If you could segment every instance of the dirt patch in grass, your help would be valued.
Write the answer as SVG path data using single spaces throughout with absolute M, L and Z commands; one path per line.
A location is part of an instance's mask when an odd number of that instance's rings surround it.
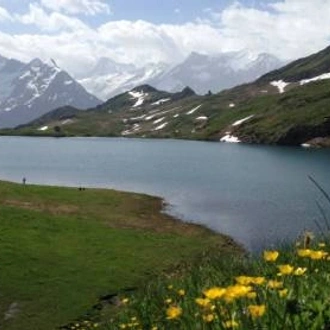
M 17 200 L 5 200 L 2 204 L 6 206 L 11 206 L 23 209 L 29 210 L 46 212 L 51 214 L 58 215 L 68 215 L 72 214 L 77 213 L 78 209 L 78 207 L 77 206 L 61 204 L 62 205 L 49 205 L 38 203 L 31 202 L 27 201 Z

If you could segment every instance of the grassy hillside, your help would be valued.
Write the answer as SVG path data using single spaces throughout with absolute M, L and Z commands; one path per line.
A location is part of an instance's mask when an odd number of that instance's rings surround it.
M 111 107 L 105 106 L 101 109 L 71 113 L 70 117 L 63 117 L 62 111 L 60 117 L 48 118 L 14 130 L 2 130 L 0 134 L 48 136 L 109 136 L 175 138 L 211 140 L 218 140 L 225 135 L 232 135 L 238 137 L 241 141 L 251 143 L 262 143 L 296 145 L 311 143 L 327 145 L 330 134 L 329 122 L 330 112 L 329 102 L 330 98 L 329 90 L 330 84 L 329 80 L 315 82 L 302 86 L 291 88 L 283 94 L 274 93 L 274 87 L 269 84 L 263 87 L 251 84 L 240 86 L 216 95 L 192 96 L 182 99 L 169 101 L 156 106 L 149 103 L 137 108 L 127 107 L 113 111 Z M 240 125 L 232 126 L 236 121 L 241 120 L 250 116 L 254 116 Z M 47 130 L 39 130 L 46 125 Z M 315 138 L 323 138 L 318 142 Z
M 182 223 L 160 212 L 162 203 L 159 199 L 144 195 L 124 193 L 108 190 L 66 188 L 23 185 L 0 182 L 0 319 L 1 329 L 10 330 L 24 329 L 31 330 L 50 330 L 78 319 L 87 313 L 93 311 L 98 321 L 100 310 L 91 310 L 93 306 L 100 306 L 100 297 L 123 292 L 128 288 L 137 287 L 150 278 L 165 271 L 170 272 L 178 263 L 196 259 L 202 252 L 216 247 L 223 251 L 239 251 L 230 239 L 213 233 L 201 227 Z

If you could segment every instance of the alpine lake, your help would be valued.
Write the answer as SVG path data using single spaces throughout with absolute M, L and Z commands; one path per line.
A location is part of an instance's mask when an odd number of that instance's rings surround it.
M 330 162 L 330 149 L 323 149 L 218 143 L 193 141 L 119 138 L 54 138 L 0 137 L 0 179 L 16 182 L 21 182 L 26 177 L 26 184 L 37 184 L 82 187 L 97 187 L 144 193 L 165 198 L 164 211 L 169 213 L 185 221 L 198 223 L 232 237 L 250 251 L 257 251 L 265 247 L 270 248 L 282 242 L 295 239 L 306 230 L 317 232 L 327 227 L 321 211 L 330 218 L 330 206 L 321 190 L 311 181 L 310 176 L 330 194 L 329 166 Z

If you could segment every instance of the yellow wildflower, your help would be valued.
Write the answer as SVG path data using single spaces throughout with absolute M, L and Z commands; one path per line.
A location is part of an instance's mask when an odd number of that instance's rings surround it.
M 253 318 L 258 318 L 264 315 L 266 309 L 265 305 L 250 305 L 246 308 L 248 308 L 249 313 L 252 317 Z
M 167 298 L 165 301 L 166 304 L 171 304 L 172 303 L 172 299 L 171 298 Z
M 224 328 L 229 329 L 233 329 L 239 327 L 239 325 L 236 321 L 232 320 L 229 320 L 223 323 Z
M 311 250 L 309 249 L 298 249 L 297 252 L 298 256 L 303 257 L 309 257 L 311 253 Z
M 227 288 L 225 292 L 224 297 L 227 302 L 230 302 L 234 300 L 235 299 L 247 296 L 248 293 L 252 291 L 252 287 L 250 286 L 246 286 L 238 284 L 236 285 L 235 285 L 227 287 Z
M 207 323 L 209 323 L 213 321 L 215 317 L 214 318 L 214 314 L 206 314 L 208 315 L 203 315 L 203 320 Z
M 120 326 L 120 329 L 126 329 L 127 328 L 126 324 L 120 324 L 119 328 Z
M 257 295 L 256 292 L 250 292 L 247 294 L 247 298 L 251 299 L 255 299 Z
M 297 276 L 301 276 L 302 275 L 307 271 L 307 268 L 303 267 L 298 267 L 298 268 L 294 270 L 293 274 Z
M 206 298 L 196 298 L 195 301 L 198 305 L 202 307 L 206 307 L 210 305 L 210 299 Z
M 277 259 L 279 255 L 279 252 L 277 251 L 264 251 L 263 254 L 264 260 L 270 262 L 275 262 Z
M 264 283 L 265 282 L 265 278 L 263 277 L 255 277 L 253 278 L 252 279 L 252 283 L 258 285 L 260 285 Z
M 214 287 L 204 291 L 204 295 L 207 296 L 205 297 L 212 300 L 221 298 L 225 293 L 226 291 L 226 289 L 218 287 Z
M 178 293 L 180 296 L 184 296 L 185 294 L 185 290 L 181 289 L 179 291 L 178 289 Z
M 158 330 L 158 327 L 156 326 L 154 326 L 150 329 L 153 330 Z
M 325 243 L 321 242 L 317 245 L 321 248 L 323 248 L 327 245 Z
M 180 307 L 174 306 L 169 307 L 166 311 L 167 319 L 175 319 L 179 317 L 182 313 L 182 309 Z
M 236 282 L 239 284 L 247 286 L 247 285 L 252 284 L 260 285 L 264 283 L 265 279 L 264 277 L 257 277 L 243 276 L 239 276 L 235 278 Z
M 239 276 L 235 278 L 236 282 L 242 285 L 247 285 L 251 284 L 252 281 L 252 277 L 246 276 Z
M 288 264 L 284 264 L 286 265 L 279 265 L 278 268 L 280 272 L 280 275 L 289 275 L 294 271 L 294 267 Z
M 130 301 L 129 300 L 128 298 L 124 298 L 121 300 L 122 304 L 126 304 Z
M 316 251 L 312 250 L 310 254 L 310 258 L 313 260 L 319 260 L 325 258 L 328 254 L 328 253 L 322 250 Z
M 283 289 L 279 291 L 278 292 L 280 297 L 282 298 L 286 297 L 288 293 L 288 289 Z
M 283 284 L 284 283 L 279 281 L 273 280 L 269 280 L 267 284 L 267 287 L 271 289 L 277 289 L 282 288 Z

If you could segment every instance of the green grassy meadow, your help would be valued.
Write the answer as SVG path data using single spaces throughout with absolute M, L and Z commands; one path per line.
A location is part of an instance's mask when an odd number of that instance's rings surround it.
M 102 296 L 125 292 L 125 289 L 141 287 L 152 278 L 161 274 L 173 272 L 181 262 L 191 262 L 199 258 L 203 251 L 215 249 L 225 252 L 241 250 L 229 238 L 216 234 L 202 227 L 183 223 L 161 213 L 162 203 L 160 199 L 144 195 L 107 190 L 67 188 L 26 185 L 4 182 L 0 182 L 0 328 L 7 330 L 46 330 L 55 329 L 85 317 Z M 102 321 L 102 310 L 94 315 L 97 321 Z

